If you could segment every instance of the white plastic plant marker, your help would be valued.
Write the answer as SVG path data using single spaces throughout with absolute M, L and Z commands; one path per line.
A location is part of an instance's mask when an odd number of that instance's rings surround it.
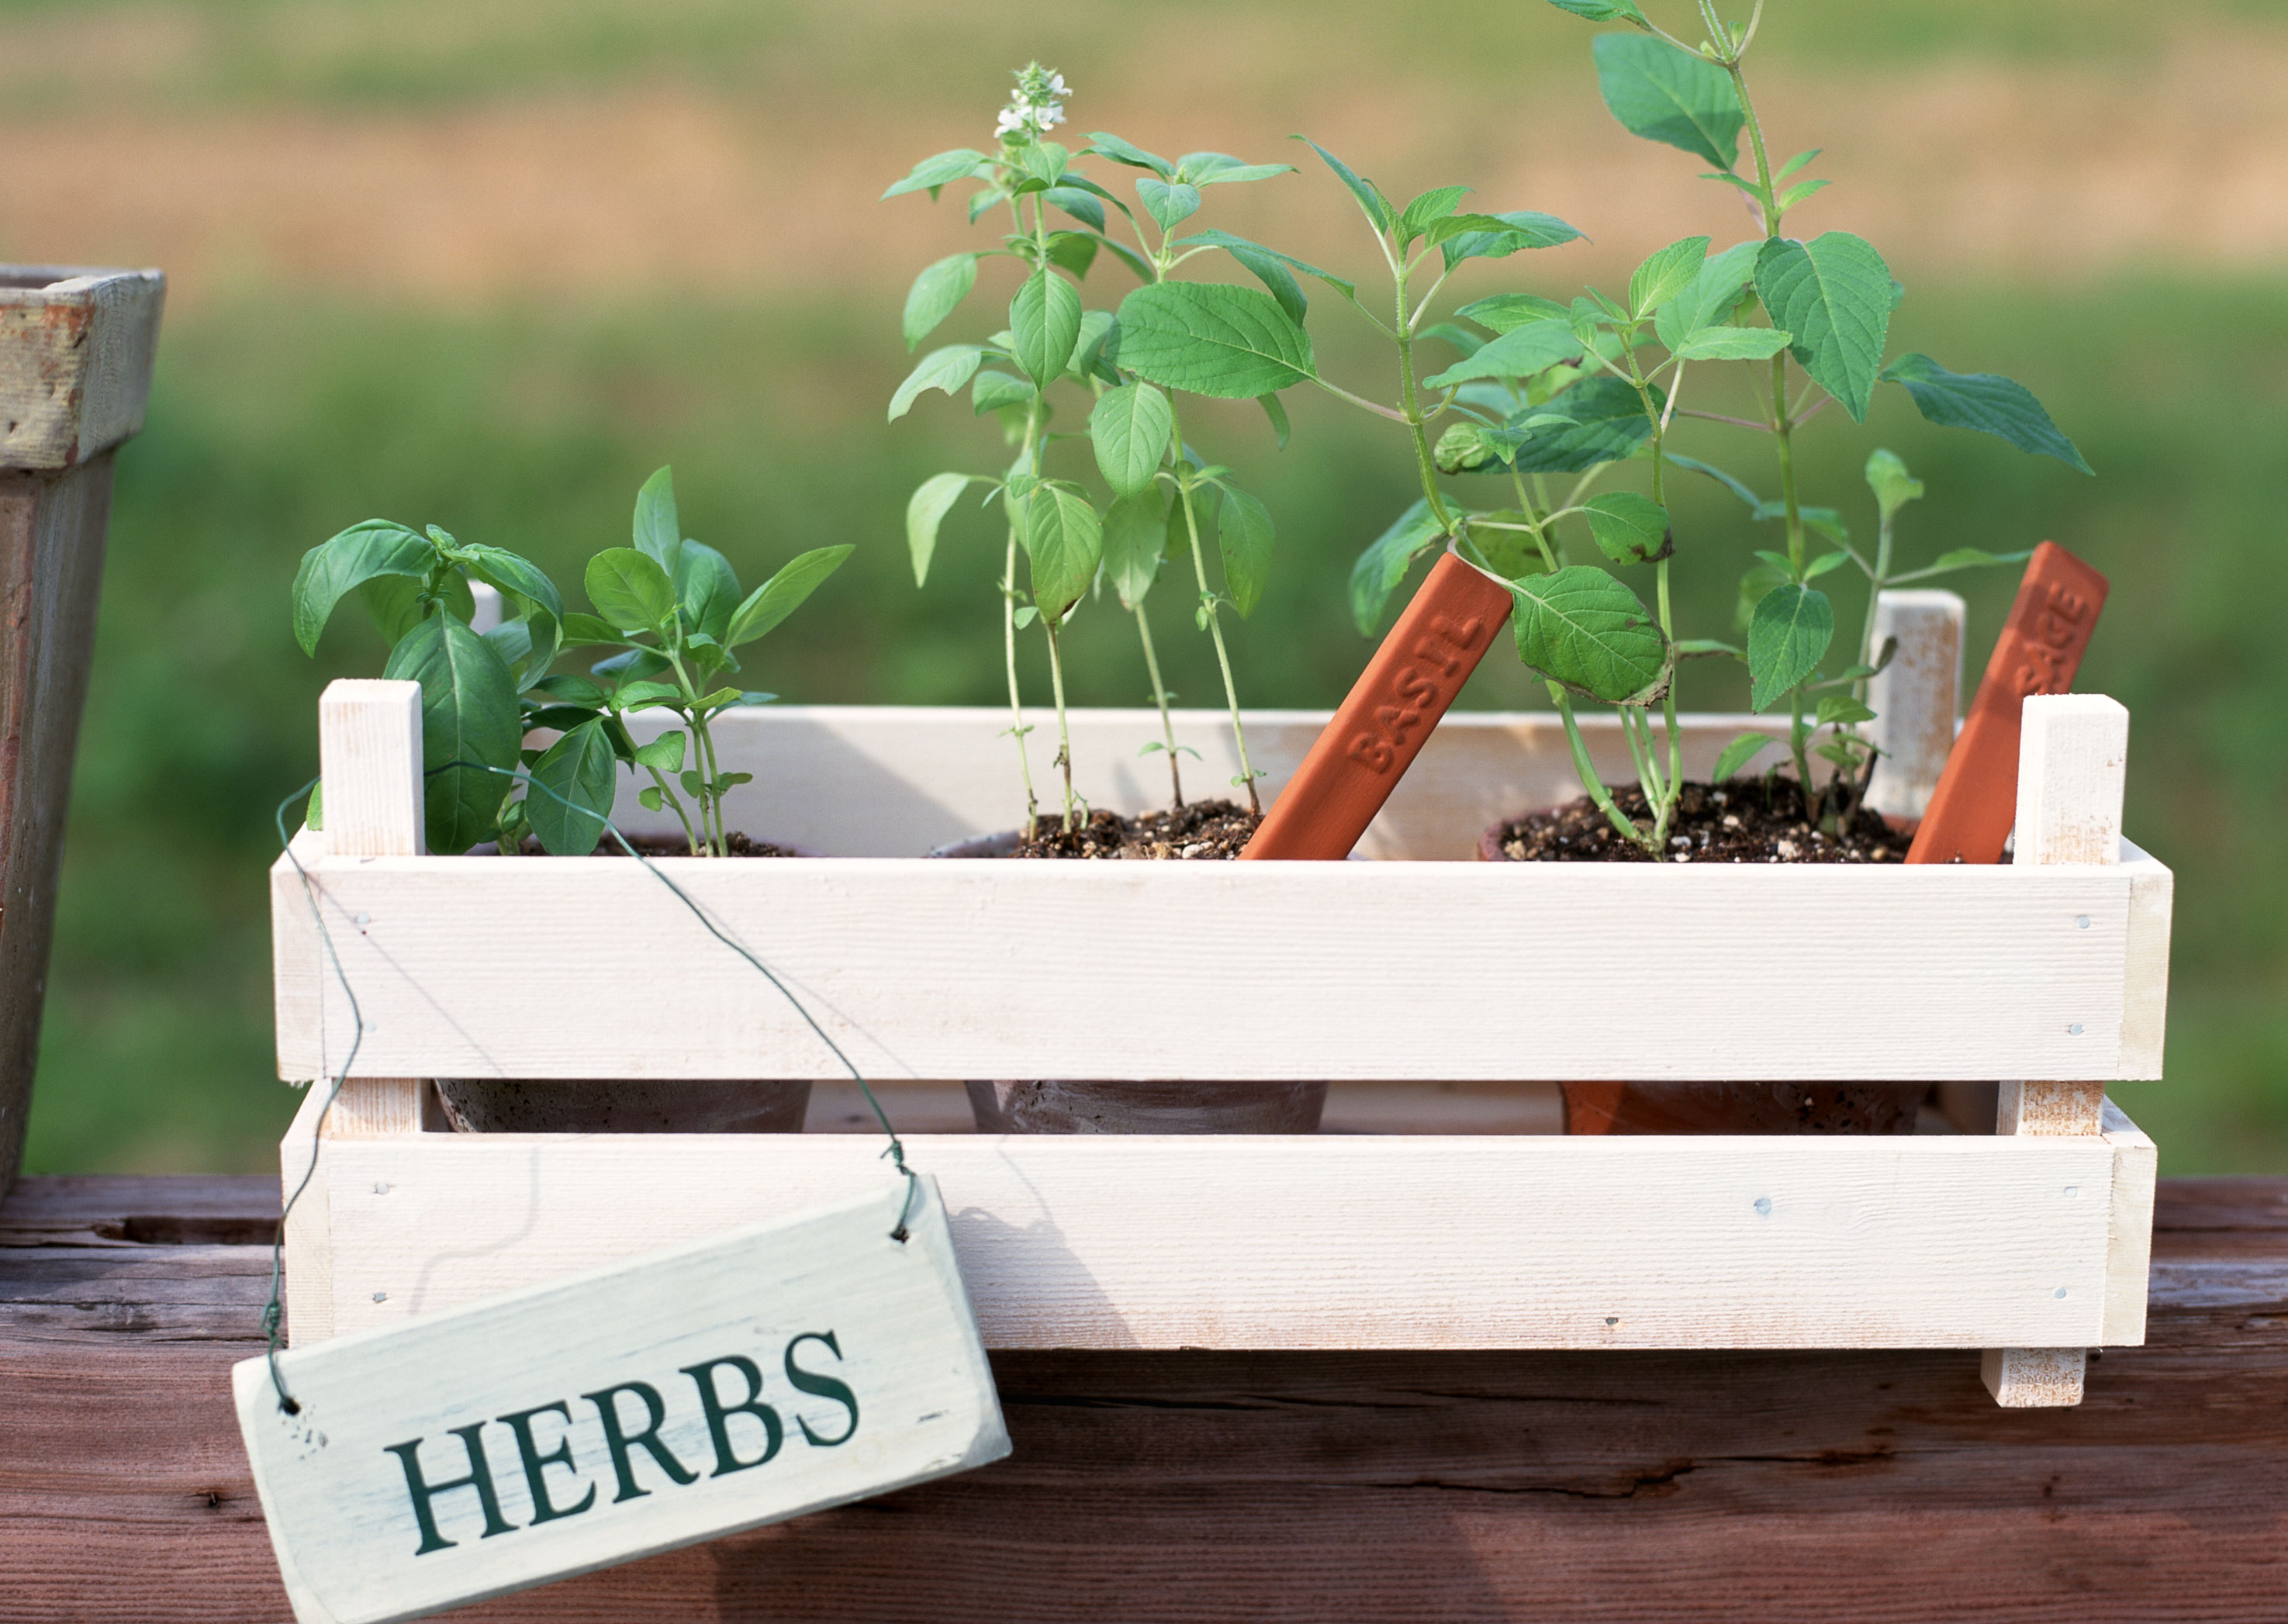
M 902 1241 L 892 1238 L 910 1194 L 899 1177 L 874 1195 L 276 1356 L 296 1412 L 284 1410 L 264 1358 L 234 1367 L 234 1401 L 290 1601 L 301 1624 L 377 1624 L 407 1620 L 982 1466 L 1011 1448 L 934 1180 L 916 1179 Z

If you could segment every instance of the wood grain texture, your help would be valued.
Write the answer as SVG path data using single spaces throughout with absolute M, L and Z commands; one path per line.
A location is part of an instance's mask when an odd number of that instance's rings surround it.
M 1021 864 L 899 860 L 727 865 L 668 859 L 663 867 L 790 981 L 870 1073 L 888 1078 L 1394 1080 L 1831 1078 L 1835 1061 L 1823 1033 L 1742 1026 L 1765 990 L 1751 955 L 1696 955 L 1656 1009 L 1620 1034 L 1601 1013 L 1608 987 L 1633 972 L 1633 941 L 1679 931 L 1721 934 L 1756 916 L 1807 947 L 1816 995 L 1851 999 L 1877 982 L 1895 990 L 1867 1011 L 1866 1045 L 1895 1079 L 2121 1076 L 2130 889 L 2166 873 L 2145 858 L 2103 875 L 1779 866 Z M 797 1016 L 650 875 L 618 859 L 319 860 L 305 854 L 369 1023 L 355 1070 L 377 1076 L 815 1077 L 837 1069 Z M 930 836 L 973 832 L 1000 791 L 997 710 L 758 708 L 727 714 L 722 754 L 767 786 L 733 820 L 834 852 L 915 851 Z M 1576 793 L 1561 727 L 1545 717 L 1461 717 L 1440 727 L 1360 848 L 1382 856 L 1467 855 L 1495 817 Z M 340 1064 L 350 1034 L 347 1006 L 323 964 L 300 874 L 282 859 L 272 888 L 281 1076 L 307 1079 Z M 1164 965 L 1164 995 L 1210 1013 L 1181 1026 L 1070 1023 L 1056 987 L 1005 971 L 1032 955 L 1071 951 Z M 559 942 L 569 978 L 545 1005 L 507 993 L 513 967 L 488 945 L 505 917 Z M 1264 712 L 1249 727 L 1276 784 L 1318 732 L 1324 715 Z M 1076 711 L 1076 754 L 1100 764 L 1133 754 L 1111 745 L 1152 713 Z M 631 951 L 673 955 L 681 971 L 631 1006 L 610 970 Z M 1529 992 L 1493 1002 L 1449 964 L 1542 963 Z M 1191 950 L 1204 934 L 1265 943 L 1235 989 L 1229 969 Z M 1686 764 L 1714 756 L 1743 718 L 1692 717 Z M 2156 1066 L 2156 1000 L 2140 985 L 2137 1067 Z M 2140 967 L 2149 974 L 2166 914 L 2141 913 Z M 1178 731 L 1212 752 L 1221 720 L 1188 712 Z M 1099 805 L 1143 804 L 1109 781 L 1083 788 Z M 1553 939 L 1579 948 L 1550 959 Z
M 0 469 L 55 471 L 86 463 L 140 431 L 147 397 L 166 280 L 159 272 L 0 265 Z
M 2158 1195 L 2151 1338 L 2094 1359 L 2078 1410 L 1999 1410 L 1966 1353 L 1001 1353 L 993 1361 L 1016 1453 L 983 1472 L 495 1602 L 459 1615 L 477 1624 L 696 1624 L 767 1618 L 894 1624 L 1018 1624 L 1071 1619 L 1313 1624 L 1331 1617 L 1478 1620 L 1676 1618 L 1773 1624 L 1989 1619 L 2040 1624 L 2249 1620 L 2288 1614 L 2288 1569 L 2278 1543 L 2288 1485 L 2288 1180 L 2165 1182 Z M 122 1624 L 244 1624 L 289 1616 L 226 1399 L 226 1367 L 259 1344 L 178 1337 L 191 1311 L 251 1331 L 267 1249 L 148 1247 L 147 1284 L 171 1278 L 169 1303 L 144 1313 L 128 1280 L 111 1291 L 115 1328 L 52 1332 L 52 1302 L 18 1308 L 45 1258 L 97 1262 L 85 1248 L 0 1246 L 0 1547 L 8 1554 L 0 1620 Z M 233 1193 L 169 1201 L 121 1180 L 112 1203 L 75 1207 L 90 1227 L 241 1205 Z M 0 1214 L 0 1235 L 21 1231 L 15 1206 L 52 1188 L 34 1177 Z M 243 1260 L 228 1274 L 191 1266 L 218 1250 Z
M 1671 936 L 1722 938 L 1760 918 L 1805 948 L 1802 995 L 1855 1004 L 1860 1044 L 1892 1080 L 2117 1077 L 2120 1070 L 2131 884 L 2141 867 L 2035 868 L 1582 865 L 1009 863 L 885 860 L 743 864 L 668 858 L 656 865 L 791 986 L 861 1067 L 884 1078 L 1512 1079 L 1832 1078 L 1836 1061 L 1825 1030 L 1756 1020 L 1769 989 L 1755 955 L 1703 954 L 1678 962 L 1659 1000 L 1618 1026 L 1607 1015 L 1609 989 L 1638 973 L 1638 942 Z M 327 859 L 308 865 L 367 1025 L 354 1069 L 374 1076 L 814 1077 L 838 1069 L 799 1016 L 642 867 L 613 858 Z M 322 955 L 300 877 L 284 859 L 272 873 L 281 1076 L 327 1075 L 346 1057 L 352 1017 Z M 1156 964 L 1157 994 L 1199 1015 L 1183 1023 L 1075 1021 L 1060 987 L 1008 969 L 1045 955 Z M 561 970 L 546 1001 L 525 996 L 517 960 L 497 947 L 505 920 L 521 939 L 551 940 Z M 1530 963 L 1537 974 L 1498 992 L 1451 966 Z M 678 966 L 630 1002 L 617 967 L 635 959 Z M 1241 969 L 1196 950 L 1207 939 L 1260 944 Z
M 2112 1190 L 2119 1150 L 2106 1139 L 1958 1137 L 1667 1138 L 973 1136 L 910 1137 L 909 1162 L 941 1179 L 980 1327 L 991 1348 L 1552 1348 L 2062 1345 L 2102 1341 L 2112 1260 Z M 432 1136 L 326 1143 L 329 1257 L 289 1250 L 298 1347 L 320 1319 L 345 1335 L 803 1208 L 873 1176 L 879 1146 L 855 1136 Z M 302 1295 L 322 1287 L 332 1300 L 306 1317 Z
M 388 1624 L 971 1470 L 1006 1455 L 1009 1444 L 933 1181 L 907 1181 L 879 1168 L 836 1202 L 391 1327 L 279 1355 L 274 1373 L 294 1402 L 282 1402 L 270 1359 L 249 1359 L 232 1371 L 235 1406 L 286 1587 L 300 1624 Z
M 371 679 L 337 679 L 327 685 L 319 708 L 325 844 L 330 855 L 344 858 L 410 857 L 424 852 L 423 742 L 422 689 L 418 682 Z
M 1990 1349 L 1982 1353 L 1981 1379 L 1999 1406 L 2006 1408 L 2074 1407 L 2083 1401 L 2087 1351 L 2082 1347 Z
M 4 1194 L 20 1161 L 52 942 L 69 788 L 91 661 L 113 481 L 113 455 L 105 450 L 57 475 L 0 471 L 0 1194 Z
M 1958 594 L 1941 590 L 1895 589 L 1878 595 L 1872 632 L 1876 649 L 1895 638 L 1895 657 L 1868 682 L 1868 703 L 1877 716 L 1869 731 L 1885 753 L 1877 764 L 1869 786 L 1868 804 L 1879 813 L 1919 820 L 1927 805 L 1956 737 L 1966 606 Z

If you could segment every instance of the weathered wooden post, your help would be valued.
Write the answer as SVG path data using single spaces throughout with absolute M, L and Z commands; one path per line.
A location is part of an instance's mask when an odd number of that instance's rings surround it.
M 159 272 L 0 265 L 0 1197 L 12 1186 L 21 1160 L 50 952 L 64 826 L 78 726 L 86 691 L 116 447 L 142 427 L 165 281 Z

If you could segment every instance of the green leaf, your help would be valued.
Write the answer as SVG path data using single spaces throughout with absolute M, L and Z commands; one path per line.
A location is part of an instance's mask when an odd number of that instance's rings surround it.
M 1438 242 L 1445 266 L 1449 271 L 1463 261 L 1474 257 L 1501 258 L 1521 250 L 1542 249 L 1584 238 L 1581 233 L 1557 217 L 1529 210 L 1473 217 L 1469 227 L 1458 227 Z
M 1079 294 L 1070 282 L 1044 267 L 1035 271 L 1021 286 L 1011 306 L 1010 323 L 1013 356 L 1021 369 L 1037 387 L 1044 388 L 1063 374 L 1076 347 L 1081 326 L 1082 306 Z
M 805 551 L 789 561 L 744 600 L 732 617 L 722 641 L 726 647 L 736 647 L 767 634 L 790 614 L 855 550 L 852 544 L 842 544 Z
M 903 334 L 910 353 L 953 311 L 973 288 L 977 274 L 977 254 L 962 252 L 941 259 L 925 268 L 914 281 L 904 305 L 902 319 Z M 1093 200 L 1078 194 L 1082 202 L 1093 205 Z M 1097 226 L 1101 230 L 1101 210 L 1098 210 Z
M 922 392 L 934 387 L 950 395 L 965 385 L 977 370 L 984 353 L 978 345 L 964 345 L 943 347 L 924 357 L 893 395 L 886 419 L 893 422 L 904 415 Z
M 1180 240 L 1179 247 L 1203 246 L 1222 248 L 1261 281 L 1287 314 L 1299 324 L 1307 313 L 1307 300 L 1290 270 L 1291 266 L 1329 281 L 1349 297 L 1355 293 L 1354 285 L 1305 263 L 1220 230 L 1211 230 Z
M 320 831 L 323 829 L 322 814 L 322 781 L 313 788 L 306 805 L 305 826 L 310 831 Z
M 1170 444 L 1173 411 L 1166 395 L 1149 383 L 1135 383 L 1111 390 L 1099 399 L 1090 416 L 1089 429 L 1097 463 L 1107 482 L 1117 496 L 1132 496 L 1151 487 Z
M 1135 181 L 1136 189 L 1148 212 L 1166 231 L 1171 231 L 1199 210 L 1202 201 L 1199 191 L 1192 185 L 1146 177 Z
M 591 601 L 606 622 L 625 632 L 660 631 L 671 622 L 678 606 L 673 585 L 665 569 L 652 557 L 630 547 L 604 550 L 591 559 L 584 574 L 584 586 Z
M 1724 486 L 1752 510 L 1760 509 L 1764 503 L 1754 491 L 1736 477 L 1724 471 L 1700 460 L 1672 452 L 1664 452 L 1664 458 L 1671 465 L 1703 474 Z
M 1680 360 L 1765 360 L 1790 346 L 1794 336 L 1788 331 L 1769 328 L 1744 328 L 1716 325 L 1703 327 L 1670 348 Z
M 681 709 L 682 689 L 674 683 L 637 678 L 624 681 L 615 690 L 611 703 L 623 710 L 664 705 Z
M 562 625 L 566 646 L 576 646 L 620 644 L 625 640 L 619 630 L 600 616 L 581 612 L 568 612 L 564 618 Z
M 1422 382 L 1426 388 L 1449 388 L 1475 379 L 1529 377 L 1558 364 L 1580 358 L 1583 346 L 1569 326 L 1553 321 L 1540 321 L 1516 327 L 1483 345 L 1467 358 Z
M 731 564 L 718 550 L 686 539 L 674 574 L 674 584 L 687 625 L 719 639 L 740 597 L 740 586 Z
M 1568 322 L 1569 316 L 1569 307 L 1534 295 L 1504 294 L 1481 299 L 1462 307 L 1456 313 L 1459 319 L 1474 321 L 1500 335 L 1531 324 L 1547 321 Z
M 1646 20 L 1633 0 L 1549 0 L 1560 9 L 1591 20 L 1598 22 L 1621 20 L 1644 25 Z
M 1876 713 L 1861 701 L 1847 694 L 1832 694 L 1820 699 L 1816 709 L 1815 722 L 1819 725 L 1859 724 L 1874 720 Z
M 616 760 L 605 725 L 600 717 L 567 731 L 530 769 L 531 784 L 525 799 L 525 818 L 544 848 L 552 855 L 586 855 L 593 852 L 606 828 L 613 800 Z
M 1158 490 L 1149 487 L 1135 495 L 1118 497 L 1106 511 L 1101 525 L 1101 562 L 1124 608 L 1132 612 L 1148 592 L 1162 562 L 1169 516 L 1166 503 Z
M 1521 658 L 1529 668 L 1586 697 L 1617 704 L 1653 702 L 1666 686 L 1669 669 L 1668 653 L 1658 627 L 1636 595 L 1607 571 L 1594 566 L 1570 566 L 1510 583 L 1516 603 L 1514 632 Z
M 1845 551 L 1838 551 L 1824 554 L 1808 563 L 1803 573 L 1803 579 L 1807 581 L 1814 580 L 1846 565 L 1855 561 L 1852 553 Z
M 1720 754 L 1712 774 L 1712 782 L 1721 783 L 1734 776 L 1765 748 L 1781 742 L 1772 735 L 1758 733 L 1745 733 L 1736 737 Z
M 663 733 L 649 743 L 636 749 L 632 757 L 637 764 L 664 775 L 674 775 L 682 770 L 686 753 L 687 735 L 682 730 Z
M 1166 160 L 1136 147 L 1115 135 L 1101 131 L 1089 134 L 1090 151 L 1131 167 L 1150 170 L 1164 180 L 1173 180 L 1176 168 Z
M 424 769 L 427 776 L 425 805 L 428 849 L 441 855 L 457 854 L 493 836 L 509 780 L 483 768 L 512 769 L 517 764 L 523 730 L 513 677 L 497 652 L 458 617 L 441 613 L 417 625 L 393 650 L 384 671 L 385 679 L 417 681 L 422 690 Z
M 1948 551 L 1930 566 L 1894 580 L 1912 580 L 1966 568 L 2022 565 L 2031 558 L 2031 550 L 2002 554 L 1974 548 L 1963 548 Z
M 1798 517 L 1804 527 L 1828 537 L 1840 545 L 1848 545 L 1848 530 L 1837 510 L 1826 507 L 1799 506 Z M 1760 522 L 1783 522 L 1786 517 L 1784 500 L 1775 498 L 1760 502 L 1751 516 Z
M 1362 178 L 1328 151 L 1305 136 L 1293 138 L 1304 140 L 1348 189 L 1378 232 L 1388 234 L 1395 221 L 1395 216 L 1388 202 L 1370 181 Z
M 1275 393 L 1267 393 L 1257 398 L 1257 403 L 1264 412 L 1275 434 L 1278 448 L 1283 451 L 1288 444 L 1291 433 L 1291 425 L 1285 408 Z
M 1084 310 L 1080 332 L 1067 376 L 1084 384 L 1094 379 L 1114 387 L 1123 381 L 1111 358 L 1117 354 L 1117 319 L 1110 311 Z
M 1539 435 L 1520 449 L 1512 463 L 1519 472 L 1581 472 L 1604 463 L 1625 459 L 1650 437 L 1653 426 L 1634 388 L 1624 379 L 1600 376 L 1582 379 L 1550 401 L 1548 409 L 1576 420 L 1573 425 Z
M 1609 34 L 1597 36 L 1593 47 L 1602 97 L 1616 119 L 1633 134 L 1699 155 L 1728 170 L 1734 167 L 1744 114 L 1728 75 L 1712 63 L 1649 36 Z
M 647 647 L 630 647 L 620 654 L 593 663 L 590 669 L 592 675 L 610 678 L 620 684 L 654 676 L 669 669 L 670 661 L 657 649 Z
M 1188 519 L 1184 501 L 1180 498 L 1170 503 L 1164 557 L 1173 559 L 1186 556 L 1190 551 L 1192 526 L 1196 523 L 1204 534 L 1213 522 L 1219 504 L 1219 491 L 1213 486 L 1200 486 L 1190 493 L 1190 515 Z
M 955 149 L 932 156 L 917 163 L 907 177 L 891 186 L 878 201 L 917 191 L 927 190 L 934 199 L 941 186 L 957 179 L 989 173 L 990 162 L 984 154 L 970 149 Z
M 671 469 L 664 466 L 655 471 L 640 489 L 635 506 L 632 525 L 633 548 L 654 559 L 671 577 L 682 540 L 672 484 Z
M 534 685 L 531 691 L 556 699 L 568 705 L 592 709 L 601 707 L 605 701 L 604 690 L 587 679 L 572 674 L 558 674 L 544 677 Z
M 1629 283 L 1628 302 L 1631 315 L 1641 320 L 1692 286 L 1704 265 L 1711 240 L 1704 235 L 1680 240 L 1648 257 L 1633 272 Z
M 934 475 L 916 489 L 909 502 L 906 519 L 907 537 L 918 588 L 925 583 L 942 519 L 975 476 L 948 472 Z
M 1909 352 L 1883 369 L 1881 376 L 1906 387 L 1926 420 L 1946 426 L 1958 426 L 1996 435 L 2027 453 L 2052 456 L 2086 474 L 2093 471 L 2074 444 L 2058 430 L 2041 403 L 2024 387 L 1999 375 L 1952 373 L 1926 355 Z
M 1823 178 L 1802 182 L 1781 194 L 1777 200 L 1778 208 L 1783 213 L 1791 210 L 1832 183 Z
M 1244 620 L 1259 601 L 1267 579 L 1275 540 L 1274 524 L 1268 510 L 1256 497 L 1227 484 L 1218 521 L 1218 532 L 1227 587 L 1235 609 Z
M 388 575 L 424 580 L 439 560 L 431 541 L 401 525 L 374 519 L 349 527 L 305 553 L 292 587 L 293 630 L 303 652 L 314 654 L 320 636 L 339 598 L 367 582 Z
M 431 606 L 425 601 L 425 578 L 400 575 L 375 575 L 361 582 L 355 590 L 386 641 L 393 645 L 423 618 Z M 465 619 L 469 611 L 463 610 Z
M 1834 628 L 1832 606 L 1823 592 L 1792 582 L 1784 582 L 1765 594 L 1756 605 L 1749 628 L 1748 654 L 1752 681 L 1752 709 L 1761 713 L 1812 674 L 1831 643 Z
M 1217 284 L 1176 282 L 1143 287 L 1128 295 L 1118 310 L 1122 336 L 1119 360 L 1124 368 L 1166 387 L 1222 399 L 1250 399 L 1275 392 L 1315 374 L 1310 338 L 1271 296 L 1249 289 Z
M 1029 382 L 997 369 L 986 368 L 976 372 L 972 391 L 973 412 L 977 416 L 1012 406 L 1024 406 L 1033 400 L 1038 392 Z
M 1398 234 L 1402 248 L 1428 232 L 1433 224 L 1453 215 L 1460 200 L 1471 190 L 1466 186 L 1447 186 L 1428 190 L 1414 198 L 1401 212 L 1398 223 Z
M 1900 508 L 1925 495 L 1923 483 L 1912 478 L 1903 461 L 1894 453 L 1882 448 L 1871 452 L 1864 467 L 1864 479 L 1878 502 L 1880 519 L 1887 523 Z
M 1753 566 L 1743 574 L 1738 584 L 1735 610 L 1735 625 L 1744 632 L 1750 629 L 1758 604 L 1773 590 L 1791 580 L 1791 574 L 1784 565 L 1776 566 L 1767 562 Z
M 1196 186 L 1250 182 L 1294 171 L 1294 166 L 1281 164 L 1251 164 L 1225 153 L 1204 152 L 1186 154 L 1178 164 L 1178 177 Z
M 1624 565 L 1654 562 L 1672 555 L 1669 515 L 1663 506 L 1634 493 L 1617 492 L 1596 496 L 1585 504 L 1587 518 L 1599 549 L 1610 561 Z
M 1800 152 L 1791 158 L 1773 174 L 1775 183 L 1785 181 L 1819 156 L 1823 149 L 1815 148 Z
M 1029 558 L 1033 601 L 1038 611 L 1054 623 L 1089 590 L 1101 559 L 1102 525 L 1092 505 L 1077 487 L 1063 481 L 1046 480 L 1037 486 L 1025 502 L 1020 535 Z
M 1790 239 L 1770 239 L 1760 251 L 1754 277 L 1758 292 L 1775 325 L 1793 334 L 1792 353 L 1809 376 L 1843 405 L 1855 421 L 1863 422 L 1881 362 L 1892 304 L 1892 278 L 1880 255 L 1864 240 L 1847 232 L 1828 232 L 1807 244 Z

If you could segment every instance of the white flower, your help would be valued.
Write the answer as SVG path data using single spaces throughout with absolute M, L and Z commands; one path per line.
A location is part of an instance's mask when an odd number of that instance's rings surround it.
M 1029 122 L 1029 111 L 1014 106 L 1002 109 L 997 117 L 996 134 L 999 137 L 1004 137 L 1026 127 Z

